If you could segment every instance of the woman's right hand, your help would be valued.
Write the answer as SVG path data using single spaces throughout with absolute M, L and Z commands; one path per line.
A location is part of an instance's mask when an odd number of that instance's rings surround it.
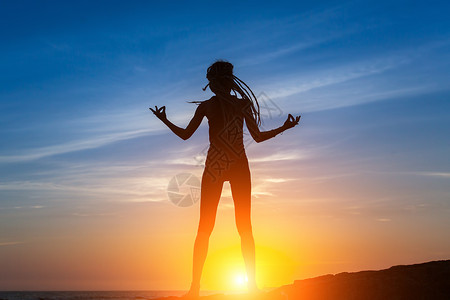
M 155 115 L 157 117 L 162 121 L 167 120 L 166 114 L 165 111 L 165 106 L 163 106 L 159 108 L 156 106 L 155 105 L 155 109 L 149 108 Z
M 292 128 L 297 125 L 298 125 L 300 120 L 301 116 L 296 116 L 295 118 L 290 114 L 289 114 L 287 119 L 283 125 L 284 128 L 287 129 Z

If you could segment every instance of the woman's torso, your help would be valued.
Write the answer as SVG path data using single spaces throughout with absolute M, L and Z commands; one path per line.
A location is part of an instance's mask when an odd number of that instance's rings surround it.
M 215 96 L 205 102 L 205 114 L 208 120 L 209 128 L 209 137 L 210 145 L 207 156 L 205 166 L 205 171 L 216 177 L 226 177 L 225 180 L 229 180 L 229 177 L 244 170 L 248 169 L 248 163 L 244 148 L 243 133 L 244 111 L 244 100 L 231 95 L 226 97 Z

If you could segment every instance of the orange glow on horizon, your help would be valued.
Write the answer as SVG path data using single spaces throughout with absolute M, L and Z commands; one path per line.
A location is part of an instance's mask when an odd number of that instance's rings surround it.
M 205 264 L 202 284 L 205 290 L 247 291 L 247 277 L 244 263 L 241 252 L 240 245 L 235 245 L 230 247 L 224 248 L 214 251 L 209 254 Z M 288 256 L 277 250 L 264 246 L 256 245 L 256 277 L 257 283 L 260 288 L 273 287 L 291 283 L 296 264 Z

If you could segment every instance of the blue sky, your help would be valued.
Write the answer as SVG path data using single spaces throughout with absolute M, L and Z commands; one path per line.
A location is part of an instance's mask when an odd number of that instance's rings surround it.
M 206 68 L 217 59 L 225 59 L 235 64 L 235 73 L 252 87 L 253 91 L 280 109 L 280 114 L 264 118 L 264 128 L 280 126 L 288 113 L 303 115 L 300 127 L 263 144 L 249 144 L 247 150 L 252 165 L 256 215 L 259 207 L 276 208 L 281 198 L 285 209 L 307 216 L 356 217 L 391 223 L 397 229 L 410 224 L 421 224 L 416 242 L 420 244 L 426 240 L 431 247 L 413 255 L 410 260 L 449 258 L 450 244 L 429 232 L 448 234 L 449 222 L 450 139 L 450 37 L 449 4 L 444 1 L 419 2 L 405 1 L 301 1 L 254 2 L 210 1 L 200 2 L 132 1 L 5 1 L 0 4 L 0 140 L 0 251 L 14 258 L 14 254 L 5 249 L 33 243 L 37 248 L 47 237 L 60 235 L 73 224 L 82 232 L 86 228 L 72 219 L 89 216 L 101 217 L 117 216 L 122 209 L 140 205 L 151 210 L 150 215 L 177 210 L 167 199 L 166 187 L 171 177 L 183 171 L 202 176 L 196 159 L 207 146 L 206 121 L 190 141 L 184 142 L 176 138 L 147 109 L 154 105 L 166 105 L 168 115 L 176 124 L 186 125 L 196 106 L 186 101 L 209 99 L 211 92 L 201 90 L 206 84 Z M 14 284 L 21 288 L 19 273 Z

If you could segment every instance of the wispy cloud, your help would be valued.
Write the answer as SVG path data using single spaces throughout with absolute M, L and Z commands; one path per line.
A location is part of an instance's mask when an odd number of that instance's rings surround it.
M 23 154 L 11 155 L 6 155 L 0 156 L 0 163 L 6 163 L 28 161 L 34 160 L 50 156 L 84 150 L 96 148 L 120 141 L 140 137 L 155 132 L 155 130 L 149 129 L 142 129 L 130 131 L 120 132 L 109 134 L 88 137 L 88 138 L 56 145 L 32 149 L 24 152 Z
M 71 215 L 78 217 L 104 217 L 115 216 L 118 214 L 116 213 L 83 213 L 74 213 Z
M 41 205 L 32 205 L 30 206 L 15 206 L 12 208 L 17 209 L 41 209 L 45 207 Z
M 265 91 L 272 99 L 282 102 L 284 106 L 288 106 L 297 109 L 300 104 L 303 112 L 324 110 L 333 108 L 357 105 L 364 103 L 395 98 L 417 95 L 447 89 L 446 85 L 439 81 L 418 80 L 414 81 L 410 78 L 411 70 L 419 68 L 419 61 L 429 52 L 437 48 L 431 43 L 413 49 L 409 48 L 369 58 L 348 59 L 340 62 L 338 61 L 328 65 L 319 65 L 313 70 L 306 72 L 294 73 L 281 77 L 273 78 L 264 86 Z
M 7 242 L 0 242 L 0 246 L 8 246 L 22 244 L 25 242 L 15 241 L 11 241 Z
M 450 180 L 450 172 L 416 172 L 412 174 L 416 174 L 414 175 L 429 176 L 434 177 L 449 178 Z
M 433 86 L 428 84 L 420 84 L 413 86 L 391 88 L 385 87 L 380 91 L 374 91 L 369 88 L 363 87 L 356 85 L 356 87 L 351 90 L 343 90 L 335 89 L 331 91 L 319 92 L 315 93 L 316 95 L 311 99 L 306 99 L 310 97 L 301 95 L 302 112 L 318 111 L 351 106 L 372 102 L 398 98 L 412 96 L 429 93 L 437 89 Z
M 363 77 L 385 72 L 408 62 L 409 59 L 395 56 L 388 58 L 377 58 L 359 62 L 352 62 L 348 64 L 330 69 L 323 69 L 315 73 L 301 74 L 296 76 L 292 74 L 293 79 L 289 79 L 277 80 L 277 86 L 268 87 L 268 93 L 275 98 L 282 98 L 309 91 L 313 89 L 320 88 L 352 80 Z
M 238 60 L 238 64 L 242 67 L 267 63 L 271 61 L 291 54 L 300 52 L 304 50 L 310 49 L 318 46 L 322 44 L 344 36 L 354 31 L 348 31 L 346 32 L 342 32 L 334 33 L 325 37 L 311 39 L 293 44 L 289 44 L 273 49 L 274 43 L 269 43 L 272 47 L 265 52 L 258 54 L 251 55 L 247 58 L 242 60 Z M 265 41 L 265 45 L 269 42 Z
M 370 172 L 366 172 L 368 173 L 381 174 L 403 175 L 422 176 L 432 177 L 443 178 L 450 178 L 450 172 L 429 171 L 396 171 L 384 172 L 376 171 L 378 172 L 372 171 Z
M 268 178 L 264 180 L 271 183 L 281 183 L 291 181 L 295 179 L 289 178 Z
M 52 182 L 38 181 L 18 181 L 0 184 L 0 191 L 17 191 L 21 193 L 28 193 L 33 192 L 36 197 L 41 196 L 48 199 L 56 197 L 60 202 L 67 197 L 72 200 L 74 196 L 81 197 L 93 197 L 97 199 L 103 197 L 112 200 L 130 202 L 147 202 L 166 201 L 166 187 L 171 177 L 145 176 L 135 176 L 131 178 L 93 178 L 89 176 L 80 175 L 79 177 L 74 177 L 73 181 L 58 183 L 54 178 Z M 42 208 L 43 206 L 37 205 L 24 207 L 20 206 L 16 208 Z
M 253 157 L 249 159 L 250 163 L 272 162 L 283 161 L 297 160 L 304 159 L 308 157 L 306 153 L 301 153 L 298 151 L 287 151 L 281 152 L 281 151 L 276 153 L 265 155 L 266 156 Z
M 376 221 L 383 222 L 389 222 L 392 220 L 388 218 L 377 218 Z

